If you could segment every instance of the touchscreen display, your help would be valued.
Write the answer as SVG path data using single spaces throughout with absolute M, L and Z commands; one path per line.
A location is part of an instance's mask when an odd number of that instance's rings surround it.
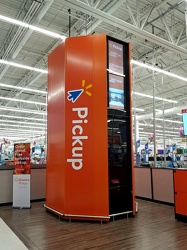
M 108 43 L 108 54 L 109 66 L 108 68 L 109 70 L 119 74 L 123 74 L 123 45 L 113 41 L 109 40 Z
M 182 110 L 183 123 L 184 131 L 184 135 L 187 135 L 187 110 L 185 109 L 186 110 Z
M 109 107 L 112 108 L 120 109 L 124 109 L 124 79 L 123 77 L 112 74 L 109 74 Z

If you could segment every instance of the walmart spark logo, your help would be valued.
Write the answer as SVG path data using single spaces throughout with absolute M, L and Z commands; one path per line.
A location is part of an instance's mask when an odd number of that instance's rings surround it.
M 92 86 L 92 84 L 90 84 L 86 86 L 85 85 L 85 80 L 82 80 L 82 89 L 78 89 L 69 91 L 67 92 L 68 94 L 67 100 L 68 98 L 68 100 L 73 102 L 73 103 L 80 97 L 83 92 L 84 92 L 89 96 L 93 95 L 92 94 L 92 93 L 88 91 Z

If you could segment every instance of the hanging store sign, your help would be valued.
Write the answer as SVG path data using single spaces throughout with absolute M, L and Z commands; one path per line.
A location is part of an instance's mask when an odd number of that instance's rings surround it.
M 136 144 L 137 142 L 137 148 L 141 147 L 140 146 L 140 140 L 137 140 Z

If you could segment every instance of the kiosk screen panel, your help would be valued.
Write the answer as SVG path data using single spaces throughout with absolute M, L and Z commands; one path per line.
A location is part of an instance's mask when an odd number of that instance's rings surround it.
M 184 135 L 187 135 L 187 109 L 183 110 L 182 111 L 183 123 L 184 131 Z
M 109 74 L 109 107 L 111 108 L 124 109 L 124 79 L 123 77 L 112 74 Z
M 124 74 L 123 56 L 123 45 L 119 43 L 109 40 L 108 43 L 108 68 L 109 70 L 118 74 Z

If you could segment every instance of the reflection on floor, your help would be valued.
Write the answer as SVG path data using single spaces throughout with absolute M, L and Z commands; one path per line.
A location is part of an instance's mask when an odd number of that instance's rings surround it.
M 84 221 L 66 221 L 54 214 L 47 212 L 43 206 L 46 201 L 34 202 L 33 201 L 31 209 L 12 209 L 12 205 L 4 206 L 0 206 L 0 216 L 3 220 L 25 245 L 30 250 L 187 250 L 187 223 L 176 220 L 174 213 L 174 207 L 157 203 L 155 203 L 138 199 L 138 211 L 135 217 L 131 217 L 122 219 L 116 219 L 107 223 Z M 21 247 L 16 248 L 14 243 L 11 248 L 2 248 L 3 236 L 5 231 L 4 228 L 0 234 L 0 250 L 21 250 Z
M 27 248 L 26 247 L 13 232 L 4 222 L 1 218 L 0 220 L 0 249 L 3 250 L 25 250 L 29 249 Z

